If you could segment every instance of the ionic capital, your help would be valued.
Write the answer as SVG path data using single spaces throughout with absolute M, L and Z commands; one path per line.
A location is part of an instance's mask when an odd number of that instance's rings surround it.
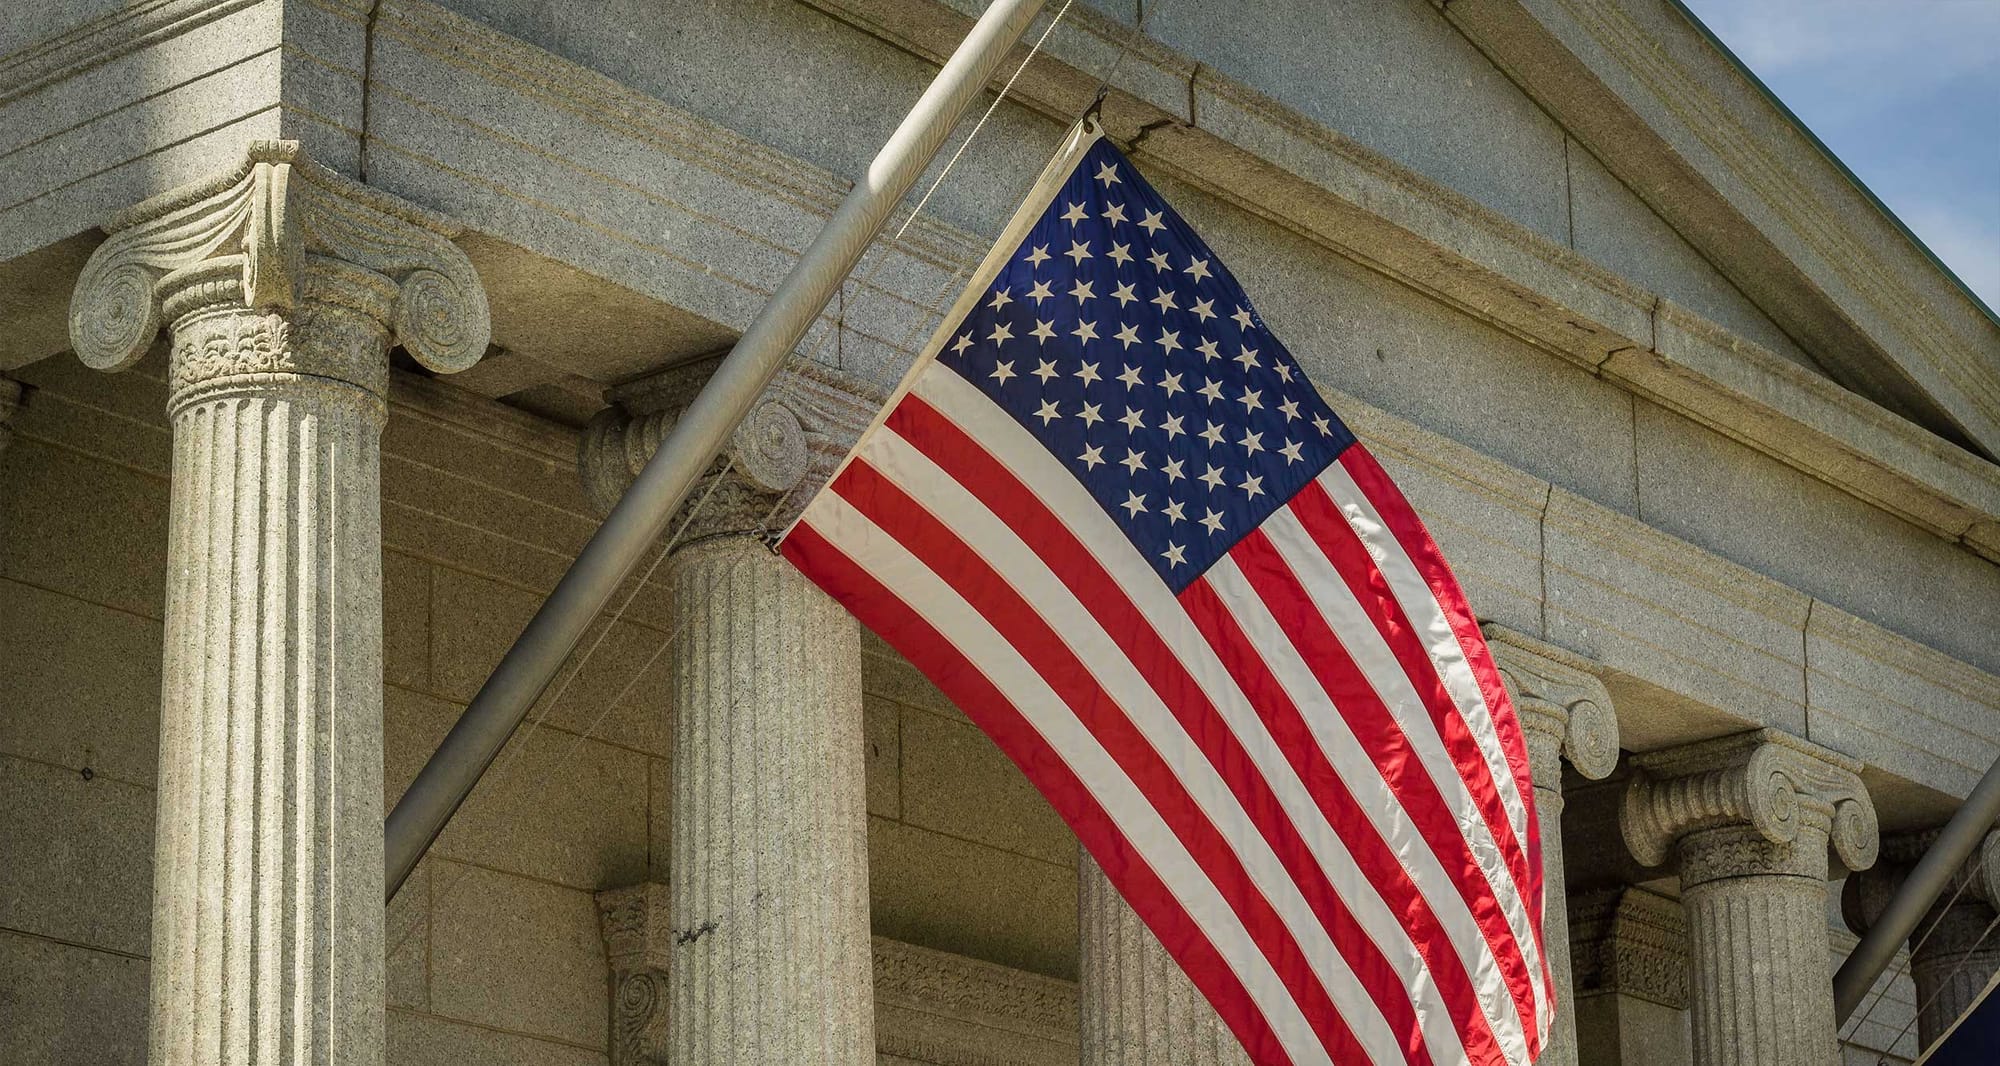
M 1849 877 L 1843 891 L 1842 910 L 1847 925 L 1858 934 L 1865 934 L 1898 892 L 1911 871 L 1936 842 L 1941 829 L 1894 834 L 1883 838 L 1879 863 L 1869 871 Z M 1947 901 L 1957 900 L 1956 907 L 1975 907 L 1987 913 L 2000 909 L 2000 829 L 1989 832 L 1940 893 L 1937 904 L 1920 928 L 1930 925 L 1940 917 Z
M 669 1045 L 667 976 L 673 939 L 669 915 L 667 886 L 656 882 L 645 882 L 625 887 L 600 891 L 595 894 L 613 989 L 611 1007 L 611 1066 L 643 1066 L 667 1063 Z
M 399 344 L 426 367 L 444 373 L 466 368 L 483 355 L 491 331 L 486 297 L 468 257 L 450 241 L 458 229 L 450 222 L 311 163 L 296 141 L 255 141 L 236 168 L 153 198 L 107 220 L 109 239 L 94 252 L 79 275 L 70 310 L 71 343 L 85 364 L 103 370 L 124 370 L 143 357 L 164 324 L 176 332 L 170 375 L 172 393 L 274 375 L 327 378 L 358 386 L 379 396 L 386 381 L 388 344 Z
M 885 396 L 870 384 L 805 359 L 793 358 L 783 367 L 736 430 L 700 485 L 690 495 L 686 514 L 703 498 L 696 523 L 683 535 L 683 541 L 724 534 L 757 533 L 784 528 L 822 486 L 882 404 Z M 605 396 L 613 404 L 593 419 L 580 440 L 579 470 L 587 494 L 602 513 L 608 513 L 663 442 L 720 362 L 719 354 L 611 389 Z
M 1528 742 L 1533 779 L 1543 787 L 1560 789 L 1560 757 L 1565 757 L 1584 777 L 1594 780 L 1605 778 L 1615 769 L 1619 754 L 1619 729 L 1610 695 L 1591 660 L 1497 624 L 1487 624 L 1483 631 Z
M 1876 815 L 1853 759 L 1774 729 L 1763 729 L 1634 757 L 1637 773 L 1626 795 L 1622 821 L 1625 839 L 1634 856 L 1647 866 L 1663 863 L 1680 844 L 1683 885 L 1721 876 L 1759 872 L 1825 876 L 1826 843 L 1850 870 L 1863 870 L 1874 864 L 1879 846 Z

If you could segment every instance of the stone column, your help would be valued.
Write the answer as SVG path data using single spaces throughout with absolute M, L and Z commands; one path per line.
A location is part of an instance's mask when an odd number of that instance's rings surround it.
M 1958 873 L 1911 937 L 1910 973 L 1916 990 L 1920 1047 L 1930 1047 L 1968 1010 L 1996 972 L 2000 972 L 2000 928 L 1993 928 L 2000 905 L 2000 831 L 1993 831 Z M 1882 861 L 1871 870 L 1848 877 L 1843 893 L 1843 916 L 1856 934 L 1865 934 L 1936 839 L 1938 829 L 1890 836 L 1883 843 Z
M 1559 997 L 1548 1041 L 1538 1062 L 1544 1066 L 1576 1066 L 1577 1048 L 1566 898 L 1562 827 L 1562 761 L 1565 756 L 1586 779 L 1601 780 L 1615 769 L 1619 753 L 1618 727 L 1609 694 L 1588 660 L 1562 649 L 1497 625 L 1487 625 L 1485 635 L 1520 722 L 1528 748 L 1541 841 L 1544 887 L 1544 941 L 1546 960 Z
M 873 413 L 875 398 L 844 392 L 836 375 L 794 363 L 746 421 L 691 501 L 708 494 L 665 567 L 677 639 L 671 653 L 673 729 L 669 915 L 673 933 L 667 980 L 669 1060 L 677 1066 L 810 1062 L 846 1066 L 874 1063 L 859 631 L 854 619 L 770 549 L 762 535 L 799 508 Z M 618 407 L 596 419 L 583 441 L 585 483 L 601 504 L 614 499 L 669 429 L 710 368 L 702 366 L 613 391 Z
M 1849 870 L 1872 866 L 1879 844 L 1875 815 L 1854 760 L 1776 730 L 1765 729 L 1638 756 L 1623 813 L 1623 832 L 1634 855 L 1647 866 L 1677 860 L 1691 952 L 1691 1020 L 1695 1066 L 1823 1066 L 1838 1061 L 1826 919 L 1829 844 Z
M 1160 1062 L 1188 1066 L 1249 1066 L 1249 1057 L 1216 1012 L 1085 850 L 1079 849 L 1080 1034 L 1083 1066 L 1149 1066 Z
M 173 435 L 151 978 L 151 1066 L 381 1062 L 384 1001 L 379 447 L 393 342 L 440 371 L 466 366 L 483 352 L 489 326 L 479 281 L 443 222 L 312 165 L 292 142 L 258 142 L 234 171 L 144 203 L 107 223 L 110 236 L 82 269 L 71 308 L 72 344 L 86 364 L 109 370 L 131 366 L 169 324 L 168 409 Z

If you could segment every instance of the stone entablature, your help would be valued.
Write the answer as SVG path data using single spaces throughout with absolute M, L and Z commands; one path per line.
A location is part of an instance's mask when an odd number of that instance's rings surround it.
M 883 1056 L 935 1066 L 1073 1066 L 1077 1061 L 1078 992 L 1075 983 L 875 936 L 873 950 L 877 1050 Z

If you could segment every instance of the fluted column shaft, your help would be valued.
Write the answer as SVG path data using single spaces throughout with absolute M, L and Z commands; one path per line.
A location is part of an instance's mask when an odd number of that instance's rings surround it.
M 720 535 L 678 549 L 667 565 L 678 637 L 672 657 L 674 733 L 670 911 L 675 944 L 669 969 L 671 1054 L 673 1066 L 798 1063 L 858 1066 L 874 1062 L 859 637 L 854 619 L 751 535 Z
M 1570 651 L 1490 623 L 1484 632 L 1518 718 L 1527 745 L 1541 847 L 1543 886 L 1543 954 L 1556 990 L 1557 1004 L 1547 1041 L 1537 1062 L 1542 1066 L 1576 1066 L 1578 1059 L 1562 825 L 1564 802 L 1562 765 L 1565 758 L 1587 779 L 1602 779 L 1615 769 L 1619 753 L 1619 734 L 1610 696 L 1591 663 Z
M 1973 1005 L 2000 966 L 2000 929 L 1995 928 L 2000 900 L 2000 830 L 1989 832 L 1980 847 L 1957 873 L 1911 937 L 1910 973 L 1916 990 L 1920 1047 L 1930 1047 Z M 1894 835 L 1883 843 L 1883 861 L 1865 873 L 1847 878 L 1842 911 L 1851 929 L 1864 934 L 1899 891 L 1911 870 L 1935 844 L 1938 829 Z
M 1088 854 L 1079 849 L 1080 1034 L 1083 1066 L 1149 1066 L 1166 1063 L 1183 1066 L 1248 1066 L 1249 1058 L 1215 1011 Z
M 379 456 L 394 285 L 375 274 L 331 262 L 313 264 L 302 307 L 290 315 L 243 306 L 238 264 L 224 258 L 181 271 L 162 284 L 174 334 L 169 371 L 173 453 L 163 674 L 150 1043 L 153 1066 L 379 1062 L 383 1053 L 382 724 Z
M 85 365 L 114 372 L 135 365 L 169 325 L 168 412 L 173 438 L 157 810 L 149 1062 L 155 1066 L 366 1066 L 382 1062 L 384 1019 L 380 461 L 392 338 L 422 364 L 442 372 L 465 368 L 485 351 L 490 327 L 483 290 L 445 221 L 310 163 L 296 142 L 252 141 L 236 168 L 147 200 L 103 223 L 108 236 L 79 272 L 70 308 L 70 341 Z
M 1677 860 L 1691 955 L 1690 1017 L 1695 1066 L 1825 1066 L 1838 1061 L 1826 919 L 1829 844 L 1851 870 L 1873 864 L 1879 844 L 1873 810 L 1851 759 L 1772 729 L 1641 755 L 1624 810 L 1623 832 L 1636 857 L 1648 864 Z

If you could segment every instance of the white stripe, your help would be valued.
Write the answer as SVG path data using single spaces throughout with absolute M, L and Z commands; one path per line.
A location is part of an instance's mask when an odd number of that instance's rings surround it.
M 1332 1063 L 1303 1013 L 1237 916 L 1147 799 L 1032 666 L 984 617 L 907 549 L 835 493 L 823 491 L 809 508 L 806 523 L 928 622 L 988 679 L 1083 783 L 1124 838 L 1129 841 L 1234 972 L 1295 1063 Z
M 1468 945 L 1485 952 L 1486 940 L 1471 912 L 1421 831 L 1410 819 L 1380 771 L 1341 715 L 1329 705 L 1327 694 L 1282 627 L 1230 556 L 1223 556 L 1204 576 L 1281 686 L 1299 708 L 1322 751 L 1354 792 L 1357 802 L 1393 848 L 1463 957 Z M 1525 1065 L 1529 1060 L 1519 1014 L 1498 965 L 1470 967 L 1469 980 L 1509 1062 Z
M 1401 1059 L 1398 1036 L 1377 1008 L 1368 989 L 1353 972 L 1288 871 L 1222 777 L 1150 685 L 1089 610 L 1033 550 L 964 487 L 886 425 L 862 448 L 859 456 L 917 500 L 997 572 L 1072 651 L 1185 788 L 1249 873 L 1257 890 L 1275 910 L 1357 1040 L 1380 1062 Z M 1343 865 L 1351 871 L 1353 862 L 1342 852 Z M 1130 542 L 1119 536 L 1119 545 L 1131 552 Z M 1400 987 L 1386 990 L 1399 997 L 1406 995 Z M 1302 790 L 1287 798 L 1295 800 L 1305 800 Z
M 1435 1008 L 1442 998 L 1400 918 L 1384 903 L 1374 885 L 1363 875 L 1239 685 L 1156 573 L 1078 480 L 1008 414 L 957 375 L 941 367 L 915 384 L 913 390 L 943 416 L 980 443 L 1078 538 L 1191 675 L 1245 749 L 1361 927 L 1403 979 L 1436 1061 L 1445 1063 L 1464 1056 L 1459 1035 L 1449 1015 Z M 950 524 L 964 536 L 963 517 L 975 506 L 984 517 L 984 506 L 972 501 L 960 505 L 931 507 L 934 513 L 952 515 Z M 1445 885 L 1448 901 L 1470 920 L 1462 899 Z M 1380 782 L 1380 774 L 1368 764 L 1367 780 Z M 1474 927 L 1475 951 L 1486 948 Z M 906 482 L 905 489 L 921 499 L 927 498 Z M 1368 793 L 1349 784 L 1356 796 Z
M 1459 827 L 1468 852 L 1478 864 L 1488 888 L 1500 904 L 1510 932 L 1527 965 L 1538 1002 L 1541 997 L 1539 957 L 1527 908 L 1492 832 L 1412 682 L 1373 620 L 1288 505 L 1271 514 L 1262 527 L 1276 552 L 1290 568 L 1321 617 L 1377 695 L 1423 765 Z M 1454 938 L 1469 968 L 1495 963 L 1482 938 L 1472 958 L 1464 955 L 1475 944 Z
M 1375 507 L 1341 463 L 1331 463 L 1318 479 L 1374 560 L 1413 630 L 1418 633 L 1435 669 L 1475 739 L 1497 788 L 1521 854 L 1534 858 L 1529 847 L 1526 806 L 1483 693 L 1446 614 L 1429 585 Z M 1546 1025 L 1554 1010 L 1550 992 L 1539 979 L 1542 964 L 1538 948 L 1531 935 L 1522 941 L 1532 967 L 1538 1024 Z

